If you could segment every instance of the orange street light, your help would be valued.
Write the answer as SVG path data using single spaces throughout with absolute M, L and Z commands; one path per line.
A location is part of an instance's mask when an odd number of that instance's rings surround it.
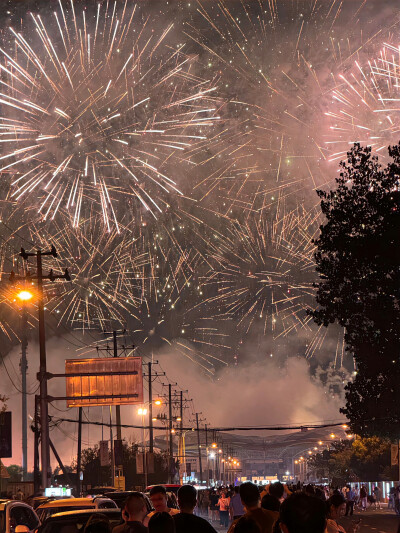
M 335 438 L 335 434 L 333 433 L 331 433 L 330 436 L 330 438 L 333 438 L 331 439 Z
M 317 443 L 321 446 L 323 443 L 324 442 L 320 441 Z
M 211 447 L 213 448 L 217 448 L 217 444 L 216 443 L 212 443 Z
M 343 429 L 347 429 L 348 427 L 348 425 L 344 424 L 341 426 Z
M 17 294 L 17 298 L 20 300 L 25 302 L 30 300 L 33 298 L 33 294 L 30 291 L 26 290 L 22 290 Z
M 307 452 L 309 453 L 307 454 L 312 455 L 312 451 L 311 450 Z
M 147 413 L 147 409 L 145 408 L 139 408 L 138 411 L 138 415 L 140 415 L 145 416 Z

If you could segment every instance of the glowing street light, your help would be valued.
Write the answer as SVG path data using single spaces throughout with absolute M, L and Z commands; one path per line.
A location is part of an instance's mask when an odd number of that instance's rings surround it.
M 335 434 L 333 433 L 331 433 L 330 436 L 330 438 L 333 438 L 331 439 L 335 438 Z
M 162 400 L 160 399 L 156 399 L 158 400 L 155 400 L 154 404 L 157 406 L 161 406 L 162 404 Z
M 22 301 L 25 302 L 30 300 L 33 298 L 33 294 L 30 291 L 26 290 L 22 290 L 17 294 L 17 298 Z
M 217 448 L 217 444 L 216 443 L 212 443 L 211 447 L 213 448 Z
M 145 408 L 139 408 L 138 411 L 138 415 L 144 416 L 147 415 L 147 409 Z

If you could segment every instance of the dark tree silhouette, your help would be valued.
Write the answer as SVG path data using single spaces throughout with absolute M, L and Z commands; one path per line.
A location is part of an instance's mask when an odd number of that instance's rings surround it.
M 356 144 L 348 154 L 348 162 L 341 162 L 341 172 L 336 181 L 336 188 L 329 191 L 318 191 L 326 221 L 322 226 L 319 238 L 315 241 L 316 247 L 315 259 L 320 278 L 316 293 L 317 308 L 310 312 L 317 324 L 327 326 L 335 321 L 345 328 L 345 340 L 347 349 L 353 356 L 356 363 L 357 373 L 354 380 L 346 386 L 346 406 L 342 411 L 349 418 L 352 431 L 363 436 L 400 437 L 400 216 L 400 145 L 388 149 L 392 161 L 385 167 L 380 166 L 376 157 L 371 157 L 371 150 Z

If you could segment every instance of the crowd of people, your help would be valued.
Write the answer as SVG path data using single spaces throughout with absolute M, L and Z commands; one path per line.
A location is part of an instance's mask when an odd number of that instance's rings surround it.
M 354 507 L 348 505 L 351 497 L 351 490 L 334 490 L 308 485 L 301 488 L 295 486 L 290 488 L 278 482 L 268 485 L 261 493 L 256 485 L 248 481 L 237 487 L 223 487 L 216 489 L 196 491 L 192 485 L 184 485 L 179 488 L 177 496 L 179 509 L 168 508 L 165 486 L 153 486 L 149 494 L 155 511 L 148 513 L 144 496 L 139 492 L 132 493 L 125 503 L 123 510 L 124 523 L 114 527 L 112 533 L 216 533 L 216 528 L 233 533 L 355 533 L 358 527 L 358 522 L 354 521 L 346 532 L 337 521 L 347 510 L 350 514 Z M 111 533 L 110 530 L 104 529 L 104 533 Z M 364 496 L 360 489 L 360 500 Z
M 152 487 L 150 493 L 150 497 L 154 510 L 148 514 L 145 497 L 139 492 L 131 493 L 125 503 L 122 513 L 124 522 L 114 528 L 112 532 L 105 516 L 103 525 L 99 514 L 95 519 L 96 524 L 88 524 L 90 532 L 101 533 L 216 533 L 216 529 L 234 533 L 356 533 L 361 519 L 351 521 L 346 531 L 338 521 L 342 515 L 352 515 L 355 507 L 361 511 L 366 509 L 369 502 L 377 508 L 381 508 L 381 496 L 379 486 L 374 486 L 370 496 L 365 485 L 345 486 L 340 489 L 325 486 L 305 485 L 301 487 L 297 485 L 289 487 L 278 482 L 266 486 L 262 492 L 252 482 L 246 482 L 237 487 L 230 486 L 198 491 L 191 485 L 184 485 L 179 488 L 177 495 L 178 509 L 168 507 L 168 499 L 165 487 L 161 485 Z M 400 490 L 396 488 L 393 493 L 399 500 Z

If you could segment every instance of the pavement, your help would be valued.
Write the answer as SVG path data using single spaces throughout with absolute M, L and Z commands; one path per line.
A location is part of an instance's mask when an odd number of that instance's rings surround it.
M 379 510 L 369 509 L 363 512 L 355 510 L 352 517 L 342 517 L 339 522 L 347 532 L 350 530 L 351 522 L 361 520 L 357 533 L 400 533 L 400 517 L 395 514 L 393 510 L 389 510 L 385 509 Z M 222 528 L 217 521 L 211 521 L 209 518 L 209 521 L 218 533 L 225 533 L 227 528 Z
M 344 517 L 339 520 L 339 523 L 348 531 L 352 521 L 356 521 L 361 518 L 360 526 L 357 533 L 397 533 L 400 526 L 400 517 L 395 514 L 393 510 L 384 509 L 380 510 L 369 509 L 363 512 L 359 511 L 355 511 L 352 517 Z

